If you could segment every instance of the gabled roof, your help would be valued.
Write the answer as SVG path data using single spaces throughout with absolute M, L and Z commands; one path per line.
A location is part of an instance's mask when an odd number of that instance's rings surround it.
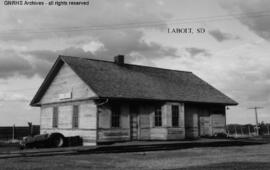
M 180 71 L 157 68 L 127 64 L 120 65 L 113 62 L 83 58 L 64 56 L 59 56 L 57 60 L 45 79 L 43 83 L 31 102 L 31 106 L 37 106 L 39 102 L 53 79 L 58 72 L 61 66 L 65 63 L 70 66 L 73 71 L 101 98 L 137 99 L 173 101 L 189 102 L 208 103 L 214 103 L 228 105 L 237 105 L 237 102 L 228 97 L 195 75 L 191 72 Z

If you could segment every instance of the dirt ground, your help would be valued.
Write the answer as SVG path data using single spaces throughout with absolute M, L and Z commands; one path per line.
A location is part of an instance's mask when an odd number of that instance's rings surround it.
M 32 169 L 38 170 L 45 169 L 49 169 L 53 170 L 57 169 L 66 170 L 100 169 L 154 169 L 152 170 L 161 169 L 166 169 L 170 170 L 179 169 L 195 170 L 208 169 L 218 170 L 241 169 L 246 170 L 265 169 L 270 169 L 270 144 L 266 144 L 262 145 L 224 147 L 215 147 L 197 148 L 185 149 L 170 151 L 136 152 L 138 153 L 117 153 L 95 154 L 68 155 L 56 156 L 30 157 L 0 159 L 0 169 L 19 169 L 17 170 Z
M 5 152 L 15 151 L 19 150 L 19 144 L 18 143 L 16 144 L 6 144 L 6 142 L 2 141 L 0 141 L 0 153 Z

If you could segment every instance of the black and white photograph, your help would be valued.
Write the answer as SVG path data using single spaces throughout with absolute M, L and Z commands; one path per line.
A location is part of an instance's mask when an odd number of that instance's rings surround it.
M 0 5 L 0 170 L 86 170 L 90 169 L 105 170 L 266 170 L 270 168 L 270 0 L 265 0 L 1 0 Z

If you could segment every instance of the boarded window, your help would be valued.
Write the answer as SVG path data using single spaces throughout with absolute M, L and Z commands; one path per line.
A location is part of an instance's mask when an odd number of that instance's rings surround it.
M 79 124 L 79 109 L 78 105 L 74 105 L 73 107 L 73 111 L 72 124 L 73 129 L 74 128 L 78 128 Z
M 57 128 L 58 126 L 58 107 L 53 107 L 53 120 L 52 124 L 53 128 Z
M 172 126 L 174 127 L 178 127 L 179 125 L 179 106 L 177 105 L 172 105 Z
M 113 106 L 112 109 L 111 125 L 111 127 L 116 127 L 114 128 L 120 127 L 120 107 L 118 106 Z
M 154 123 L 156 127 L 162 126 L 162 116 L 161 107 L 159 106 L 160 107 L 156 107 L 155 110 L 155 120 L 154 118 L 155 122 Z

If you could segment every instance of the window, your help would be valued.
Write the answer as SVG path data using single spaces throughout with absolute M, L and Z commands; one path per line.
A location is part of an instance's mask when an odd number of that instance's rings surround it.
M 115 127 L 114 128 L 120 127 L 120 107 L 118 106 L 113 106 L 112 109 L 111 125 L 111 127 Z
M 79 120 L 79 109 L 78 105 L 74 105 L 73 108 L 72 123 L 72 127 L 74 128 L 78 128 Z
M 57 128 L 58 126 L 58 107 L 53 107 L 53 119 L 52 126 L 53 128 Z
M 179 125 L 179 106 L 177 105 L 172 105 L 172 127 L 178 127 Z
M 154 118 L 155 122 L 156 123 L 154 123 L 156 127 L 162 126 L 162 118 L 161 107 L 159 106 L 160 107 L 156 107 L 155 110 L 155 120 Z

